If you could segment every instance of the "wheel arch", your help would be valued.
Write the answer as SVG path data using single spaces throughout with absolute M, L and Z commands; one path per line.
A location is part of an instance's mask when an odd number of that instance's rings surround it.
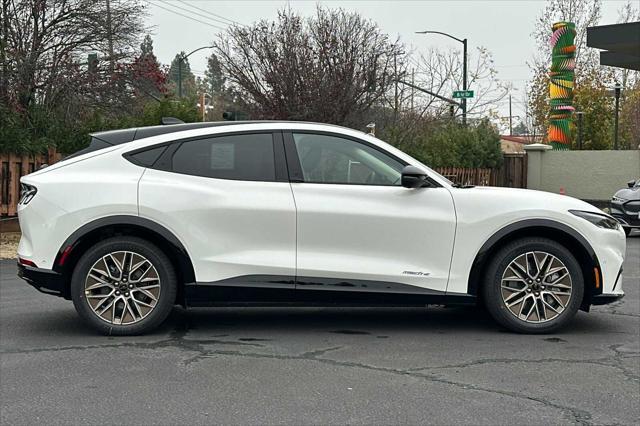
M 507 243 L 525 237 L 543 237 L 558 242 L 570 250 L 581 266 L 585 284 L 585 289 L 581 309 L 588 311 L 591 304 L 592 296 L 602 293 L 602 274 L 597 256 L 591 244 L 577 231 L 569 226 L 562 223 L 546 219 L 527 219 L 507 225 L 491 236 L 483 245 L 475 257 L 468 279 L 468 293 L 474 295 L 480 295 L 486 268 L 493 254 Z
M 184 283 L 195 283 L 195 274 L 192 262 L 185 247 L 175 235 L 165 227 L 149 219 L 128 215 L 118 215 L 98 219 L 84 225 L 72 233 L 61 246 L 55 258 L 53 270 L 63 275 L 67 284 L 62 296 L 70 299 L 70 291 L 69 286 L 74 268 L 83 253 L 90 247 L 102 239 L 118 235 L 135 236 L 148 240 L 165 253 L 174 266 L 178 280 L 177 303 L 184 304 Z

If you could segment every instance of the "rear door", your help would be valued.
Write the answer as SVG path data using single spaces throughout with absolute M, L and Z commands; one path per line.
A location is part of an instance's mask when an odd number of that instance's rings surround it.
M 166 150 L 144 174 L 139 183 L 140 216 L 150 219 L 168 228 L 181 240 L 193 262 L 196 278 L 199 284 L 234 286 L 293 287 L 295 272 L 295 207 L 286 169 L 282 141 L 282 132 L 268 132 L 232 133 L 176 142 L 168 146 Z
M 399 293 L 437 293 L 446 291 L 456 224 L 453 200 L 448 190 L 436 184 L 429 188 L 409 189 L 400 186 L 401 169 L 407 164 L 368 142 L 337 134 L 285 131 L 285 143 L 293 192 L 297 208 L 297 289 Z

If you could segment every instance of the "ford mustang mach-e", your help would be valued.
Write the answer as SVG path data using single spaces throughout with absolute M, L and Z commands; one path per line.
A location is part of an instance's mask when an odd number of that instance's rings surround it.
M 165 319 L 174 305 L 193 306 L 239 305 L 422 306 L 429 304 L 483 303 L 500 325 L 517 332 L 546 333 L 565 325 L 580 309 L 588 311 L 591 305 L 609 303 L 622 297 L 621 268 L 625 251 L 625 234 L 616 220 L 587 203 L 566 196 L 520 189 L 457 186 L 425 165 L 371 135 L 338 126 L 295 122 L 225 122 L 156 126 L 95 133 L 88 148 L 64 160 L 23 177 L 19 216 L 22 233 L 18 251 L 19 275 L 37 289 L 72 300 L 82 320 L 101 332 L 111 334 L 135 334 L 150 331 Z

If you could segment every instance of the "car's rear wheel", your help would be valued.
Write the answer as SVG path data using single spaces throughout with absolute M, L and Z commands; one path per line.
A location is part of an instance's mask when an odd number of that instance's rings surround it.
M 623 227 L 623 229 L 625 233 L 626 236 L 628 237 L 631 233 L 632 228 L 628 227 Z
M 523 333 L 548 333 L 566 325 L 575 315 L 581 303 L 584 290 L 584 281 L 580 266 L 572 254 L 562 245 L 552 240 L 540 238 L 524 238 L 510 243 L 498 251 L 488 267 L 483 288 L 484 300 L 488 310 L 497 322 L 510 330 Z
M 176 279 L 174 269 L 170 261 L 162 251 L 148 241 L 134 237 L 115 237 L 100 242 L 89 249 L 78 262 L 72 276 L 71 293 L 75 308 L 84 320 L 95 329 L 105 334 L 120 335 L 131 335 L 144 333 L 152 330 L 165 320 L 172 308 L 176 295 Z

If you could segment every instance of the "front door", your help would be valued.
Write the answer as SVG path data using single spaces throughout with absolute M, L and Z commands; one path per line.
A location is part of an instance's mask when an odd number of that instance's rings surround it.
M 407 164 L 369 143 L 340 135 L 285 131 L 285 142 L 294 198 L 297 211 L 297 289 L 397 293 L 446 292 L 455 231 L 455 215 L 452 197 L 446 188 L 435 185 L 427 188 L 409 189 L 400 186 L 401 169 Z

